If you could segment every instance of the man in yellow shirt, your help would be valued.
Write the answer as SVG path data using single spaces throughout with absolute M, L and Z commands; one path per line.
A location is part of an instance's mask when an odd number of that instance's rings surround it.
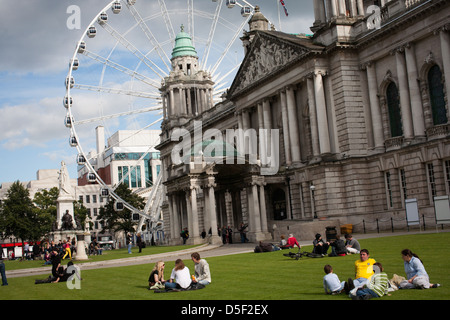
M 369 257 L 369 251 L 366 249 L 362 249 L 360 252 L 360 259 L 355 262 L 355 278 L 353 281 L 350 277 L 345 286 L 345 290 L 347 293 L 351 290 L 356 287 L 360 287 L 368 281 L 374 273 L 373 266 L 376 261 Z

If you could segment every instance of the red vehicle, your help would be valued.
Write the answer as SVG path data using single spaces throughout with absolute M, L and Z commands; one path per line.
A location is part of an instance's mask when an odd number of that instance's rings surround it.
M 39 246 L 41 242 L 37 241 L 39 242 L 23 242 L 25 243 L 20 242 L 6 243 L 0 244 L 1 247 L 3 251 L 3 256 L 8 258 L 9 260 L 13 260 L 24 256 L 24 248 L 21 246 L 27 244 L 29 245 L 28 254 L 31 256 L 33 252 L 33 248 L 34 244 Z

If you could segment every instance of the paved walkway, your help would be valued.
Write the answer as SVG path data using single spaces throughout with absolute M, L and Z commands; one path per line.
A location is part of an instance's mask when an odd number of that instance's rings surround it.
M 237 254 L 253 252 L 256 245 L 255 243 L 235 243 L 237 244 L 215 245 L 206 244 L 193 248 L 189 249 L 151 255 L 140 255 L 134 252 L 131 257 L 97 262 L 84 262 L 76 265 L 82 270 L 86 270 L 134 265 L 145 264 L 151 264 L 161 260 L 166 261 L 173 261 L 179 258 L 186 260 L 191 258 L 190 255 L 194 252 L 199 252 L 202 258 Z M 37 268 L 33 268 L 5 271 L 8 278 L 20 277 L 38 275 L 47 275 L 51 274 L 51 267 L 41 267 Z M 406 232 L 384 233 L 358 234 L 354 234 L 354 239 L 364 239 L 411 234 L 428 233 L 436 233 L 436 230 L 431 230 L 427 231 L 416 231 Z M 312 241 L 300 241 L 300 246 L 307 246 L 312 244 Z M 438 233 L 446 232 L 450 232 L 450 230 L 439 230 Z

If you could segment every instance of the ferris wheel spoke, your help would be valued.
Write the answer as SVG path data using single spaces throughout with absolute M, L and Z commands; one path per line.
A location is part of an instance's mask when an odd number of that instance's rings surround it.
M 133 5 L 129 5 L 127 2 L 127 5 L 131 13 L 138 24 L 141 28 L 147 38 L 154 47 L 159 57 L 166 67 L 168 71 L 170 71 L 170 67 L 166 62 L 166 61 L 170 61 L 170 59 L 167 55 L 167 53 L 163 50 L 161 45 L 156 38 L 140 14 Z
M 112 36 L 117 40 L 128 50 L 134 55 L 143 63 L 149 67 L 161 80 L 168 74 L 164 71 L 157 65 L 141 52 L 120 33 L 113 28 L 109 23 L 104 23 L 100 25 Z
M 219 3 L 217 4 L 215 13 L 213 18 L 213 22 L 211 27 L 210 30 L 203 57 L 202 68 L 204 69 L 207 64 L 208 58 L 209 58 L 210 50 L 212 45 L 212 41 L 215 35 L 217 24 L 219 20 L 221 10 L 223 2 L 223 0 L 219 0 Z
M 131 110 L 131 111 L 114 114 L 108 115 L 102 115 L 104 116 L 94 118 L 77 121 L 76 122 L 77 125 L 82 125 L 90 123 L 99 122 L 106 120 L 108 120 L 125 116 L 134 115 L 151 112 L 156 111 L 163 109 L 159 106 L 156 107 L 153 107 L 135 110 Z M 160 121 L 159 119 L 156 123 Z
M 175 33 L 173 27 L 167 8 L 164 0 L 158 0 L 161 9 L 162 17 L 166 25 L 167 31 L 168 31 L 169 39 L 172 39 L 172 43 L 174 43 L 175 39 Z
M 161 99 L 160 95 L 156 93 L 141 92 L 137 91 L 119 89 L 96 86 L 79 84 L 75 84 L 73 88 L 81 90 L 85 90 L 99 92 L 114 94 L 132 96 L 142 98 L 147 98 L 157 100 Z
M 213 74 L 215 73 L 225 57 L 228 53 L 230 49 L 238 37 L 246 24 L 247 24 L 250 19 L 251 18 L 247 18 L 241 25 L 238 32 L 235 33 L 231 41 L 230 41 L 218 60 L 217 60 L 216 64 L 212 67 L 211 72 Z
M 195 32 L 194 13 L 194 0 L 187 0 L 188 14 L 188 31 L 191 36 L 193 46 L 195 47 L 196 38 L 195 37 Z
M 83 55 L 100 63 L 108 67 L 110 67 L 121 72 L 150 86 L 156 89 L 159 89 L 160 84 L 156 81 L 145 76 L 137 72 L 123 66 L 109 59 L 87 50 L 83 51 Z

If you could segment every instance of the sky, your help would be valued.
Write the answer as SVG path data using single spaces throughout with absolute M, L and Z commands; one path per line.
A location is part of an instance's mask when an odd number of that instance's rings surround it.
M 93 40 L 83 36 L 93 19 L 112 1 L 108 0 L 33 0 L 16 0 L 11 5 L 2 6 L 0 16 L 0 183 L 35 180 L 37 171 L 41 169 L 59 169 L 63 160 L 67 164 L 71 178 L 77 178 L 76 158 L 78 150 L 69 146 L 70 130 L 63 125 L 67 112 L 62 103 L 67 92 L 64 82 L 69 73 L 69 64 L 81 38 L 85 39 L 89 50 L 101 57 L 110 59 L 128 70 L 135 71 L 150 82 L 160 83 L 158 68 L 165 69 L 161 61 L 154 57 L 157 51 L 154 44 L 146 38 L 143 30 L 138 27 L 126 7 L 118 16 L 107 10 L 108 21 L 119 34 L 119 39 L 96 24 L 98 34 Z M 74 100 L 74 118 L 83 120 L 156 106 L 158 102 L 154 99 L 130 97 L 125 91 L 158 93 L 156 86 L 144 85 L 124 73 L 97 63 L 91 58 L 80 56 L 80 69 L 73 72 L 76 84 L 99 86 L 121 90 L 122 94 L 110 94 L 71 89 L 70 93 Z M 244 55 L 239 37 L 231 50 L 226 50 L 226 45 L 244 21 L 238 7 L 228 9 L 223 3 L 207 66 L 213 66 L 223 52 L 227 53 L 216 73 L 219 80 L 231 67 L 236 68 Z M 311 34 L 310 28 L 314 19 L 312 1 L 285 0 L 288 16 L 278 4 L 279 0 L 248 0 L 249 5 L 261 7 L 261 11 L 278 29 L 288 33 L 302 33 Z M 167 52 L 171 46 L 169 33 L 165 27 L 157 0 L 137 0 L 135 8 L 155 35 L 156 42 Z M 211 17 L 215 11 L 214 2 L 210 0 L 193 0 L 196 12 L 194 34 L 198 34 L 194 41 L 199 56 L 205 56 L 201 43 L 206 41 L 212 21 Z M 155 113 L 111 120 L 106 128 L 107 137 L 119 129 L 141 129 L 159 117 Z M 187 0 L 165 0 L 175 33 L 179 32 L 180 24 L 189 25 L 186 16 Z M 95 127 L 98 123 L 75 127 L 80 145 L 86 153 L 95 148 Z M 138 62 L 136 51 L 149 59 Z M 132 46 L 133 50 L 123 47 L 124 40 Z M 149 72 L 150 66 L 157 72 Z M 237 0 L 240 4 L 244 4 L 244 0 Z M 249 30 L 247 23 L 243 29 Z

